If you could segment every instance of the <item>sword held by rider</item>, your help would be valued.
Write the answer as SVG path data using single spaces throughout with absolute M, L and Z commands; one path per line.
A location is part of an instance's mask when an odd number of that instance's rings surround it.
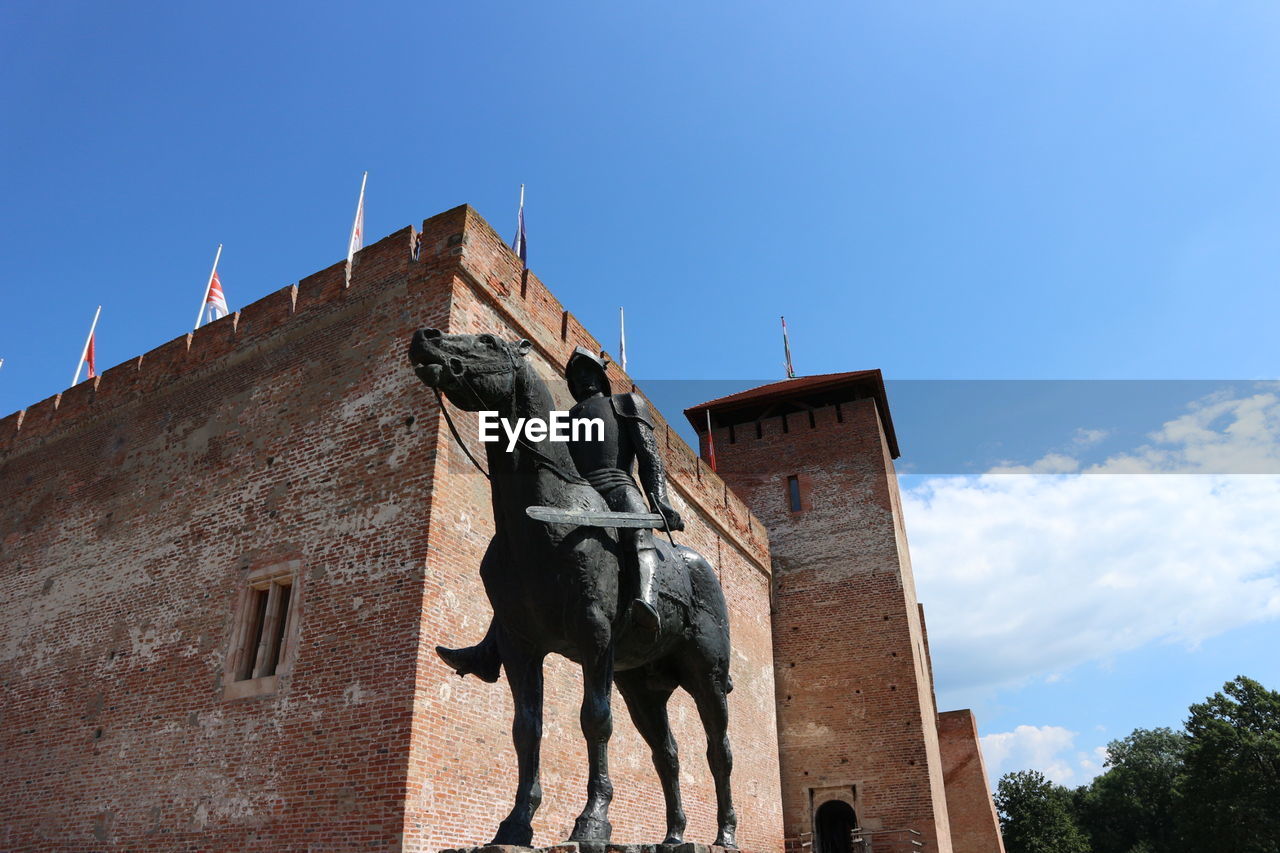
M 565 371 L 569 389 L 576 402 L 570 413 L 570 420 L 598 419 L 604 424 L 602 439 L 569 441 L 569 451 L 579 472 L 604 499 L 612 513 L 618 513 L 618 529 L 625 556 L 622 570 L 631 575 L 622 586 L 638 590 L 627 613 L 633 626 L 650 638 L 657 638 L 661 629 L 654 579 L 660 557 L 654 543 L 652 526 L 635 519 L 652 511 L 654 519 L 669 532 L 683 530 L 683 520 L 670 503 L 664 469 L 647 403 L 637 393 L 612 394 L 604 359 L 579 346 L 569 358 Z M 475 646 L 457 649 L 436 646 L 437 655 L 461 676 L 473 674 L 487 682 L 496 682 L 501 668 L 492 620 L 484 639 Z M 639 472 L 639 485 L 631 474 L 633 463 Z M 529 514 L 537 519 L 536 508 L 530 508 Z M 581 523 L 601 523 L 596 518 Z

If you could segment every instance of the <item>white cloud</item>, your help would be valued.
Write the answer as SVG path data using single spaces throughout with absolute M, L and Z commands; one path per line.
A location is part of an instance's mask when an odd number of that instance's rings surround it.
M 1037 726 L 1021 725 L 1012 731 L 987 735 L 981 738 L 982 752 L 990 777 L 994 779 L 1009 771 L 1034 769 L 1039 771 L 1052 781 L 1062 784 L 1075 783 L 1076 771 L 1063 754 L 1072 750 L 1076 733 L 1058 726 Z
M 1107 754 L 1106 747 L 1097 747 L 1089 752 L 1079 751 L 1074 744 L 1077 733 L 1059 726 L 1041 726 L 1019 725 L 1012 731 L 986 735 L 981 738 L 981 746 L 989 777 L 993 785 L 1006 771 L 1037 770 L 1056 783 L 1069 786 L 1076 786 L 1086 784 L 1105 769 Z
M 1015 683 L 1034 677 L 1049 680 L 1072 667 L 1160 641 L 1194 644 L 1231 628 L 1280 615 L 1280 475 L 1209 475 L 1199 471 L 1244 470 L 1259 464 L 1280 472 L 1280 395 L 1264 391 L 1245 398 L 1214 397 L 1199 402 L 1152 434 L 1154 442 L 1082 470 L 1113 475 L 935 477 L 904 493 L 904 506 L 920 597 L 928 610 L 931 645 L 941 688 L 955 692 Z M 1070 457 L 1055 453 L 1017 471 L 1024 473 L 1081 470 Z
M 1087 447 L 1098 443 L 1110 435 L 1110 431 L 1103 429 L 1092 429 L 1078 428 L 1073 438 L 1072 443 L 1078 447 Z
M 990 470 L 988 474 L 1062 474 L 1077 473 L 1080 469 L 1080 462 L 1076 459 L 1061 453 L 1049 453 L 1029 465 L 1006 465 L 998 466 Z
M 1078 757 L 1080 769 L 1090 778 L 1100 774 L 1105 769 L 1108 758 L 1108 751 L 1106 746 L 1096 746 L 1091 753 L 1080 753 Z
M 987 472 L 1003 474 L 1023 473 L 1147 474 L 1151 473 L 1280 475 L 1280 385 L 1274 382 L 1255 383 L 1256 393 L 1240 396 L 1225 390 L 1189 404 L 1188 411 L 1148 434 L 1148 442 L 1132 450 L 1111 456 L 1101 463 L 1082 467 L 1079 461 L 1063 453 L 1053 452 L 1028 465 L 1004 465 Z M 1077 429 L 1072 444 L 1077 450 L 1098 443 L 1110 433 L 1100 429 Z

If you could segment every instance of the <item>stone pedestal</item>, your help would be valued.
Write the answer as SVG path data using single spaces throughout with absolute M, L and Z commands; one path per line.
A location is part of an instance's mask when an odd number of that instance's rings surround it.
M 489 845 L 444 849 L 438 853 L 743 853 L 737 849 L 697 843 L 667 844 L 639 844 L 580 842 L 567 842 L 561 844 L 538 848 L 509 845 Z

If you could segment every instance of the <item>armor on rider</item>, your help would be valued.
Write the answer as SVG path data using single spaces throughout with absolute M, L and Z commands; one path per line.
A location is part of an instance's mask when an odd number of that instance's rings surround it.
M 570 411 L 570 420 L 597 419 L 603 424 L 603 435 L 599 439 L 570 441 L 569 449 L 578 470 L 604 498 L 611 510 L 618 512 L 656 512 L 663 516 L 666 526 L 672 530 L 683 530 L 683 521 L 668 500 L 666 478 L 647 404 L 641 396 L 631 393 L 613 395 L 607 377 L 605 360 L 578 346 L 565 366 L 569 389 L 577 403 Z M 626 569 L 636 593 L 630 609 L 633 622 L 646 631 L 655 634 L 660 628 L 654 577 L 660 557 L 654 544 L 652 529 L 634 529 L 619 530 L 627 554 Z M 639 469 L 640 485 L 631 475 L 633 464 Z
M 569 450 L 579 472 L 602 495 L 612 512 L 654 512 L 662 514 L 666 527 L 673 531 L 683 530 L 683 520 L 669 502 L 665 473 L 654 432 L 653 419 L 643 398 L 633 393 L 612 395 L 604 359 L 579 346 L 569 358 L 565 372 L 569 388 L 577 403 L 570 411 L 570 421 L 598 418 L 603 425 L 603 437 L 569 442 Z M 661 627 L 653 579 L 660 559 L 650 529 L 620 529 L 625 551 L 621 589 L 635 590 L 629 611 L 632 623 L 650 636 L 656 637 Z M 439 656 L 460 675 L 473 674 L 488 682 L 496 681 L 500 667 L 491 623 L 485 638 L 475 646 L 460 649 L 436 648 Z M 631 474 L 633 463 L 639 472 L 639 485 Z

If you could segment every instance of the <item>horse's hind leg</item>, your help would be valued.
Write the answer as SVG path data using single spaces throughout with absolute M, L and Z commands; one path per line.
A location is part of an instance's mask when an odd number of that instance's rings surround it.
M 736 848 L 736 816 L 732 803 L 730 780 L 732 765 L 732 756 L 727 733 L 728 723 L 726 694 L 727 678 L 722 679 L 710 673 L 703 673 L 682 684 L 693 696 L 706 733 L 708 744 L 707 756 L 716 789 L 718 832 L 714 845 Z
M 583 665 L 583 699 L 580 716 L 581 728 L 587 743 L 588 761 L 588 797 L 586 806 L 575 822 L 570 841 L 585 841 L 606 842 L 610 840 L 612 827 L 608 820 L 608 809 L 613 796 L 613 788 L 608 769 L 608 743 L 612 733 L 611 697 L 613 681 L 613 646 L 608 644 Z
M 662 844 L 677 844 L 682 842 L 686 823 L 679 787 L 679 768 L 677 747 L 669 725 L 667 705 L 672 689 L 653 688 L 647 685 L 644 671 L 638 669 L 617 673 L 615 679 L 620 692 L 626 701 L 633 722 L 651 750 L 653 761 L 662 786 L 666 807 L 667 834 Z
M 542 733 L 543 691 L 543 657 L 525 650 L 503 648 L 503 659 L 515 706 L 512 734 L 518 761 L 518 782 L 516 800 L 510 813 L 501 823 L 492 844 L 530 846 L 532 839 L 532 818 L 541 801 L 540 773 L 540 744 Z

